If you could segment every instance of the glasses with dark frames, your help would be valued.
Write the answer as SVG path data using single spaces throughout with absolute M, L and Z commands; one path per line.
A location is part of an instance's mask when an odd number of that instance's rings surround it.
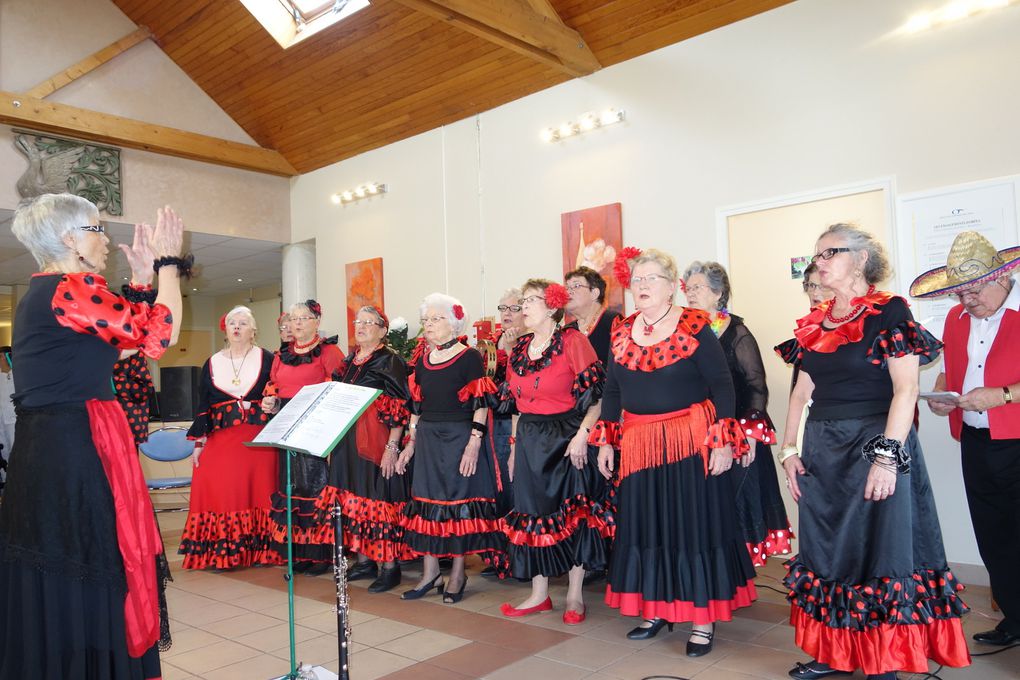
M 847 247 L 836 247 L 834 248 L 828 248 L 813 256 L 810 261 L 812 264 L 817 262 L 819 259 L 824 260 L 831 260 L 836 254 L 844 252 L 851 252 L 852 249 Z

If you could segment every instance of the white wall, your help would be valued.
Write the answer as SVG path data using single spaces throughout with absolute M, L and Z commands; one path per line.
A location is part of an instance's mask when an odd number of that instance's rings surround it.
M 317 240 L 318 286 L 330 332 L 343 330 L 343 263 L 377 255 L 384 258 L 387 313 L 415 319 L 417 301 L 429 291 L 446 289 L 463 300 L 472 317 L 493 312 L 500 291 L 533 275 L 557 276 L 560 265 L 560 212 L 622 201 L 625 244 L 662 247 L 684 262 L 716 256 L 715 210 L 720 207 L 884 176 L 895 176 L 898 191 L 905 192 L 1020 172 L 1020 136 L 1014 132 L 1020 103 L 1016 64 L 1020 62 L 1020 5 L 912 37 L 892 35 L 913 13 L 930 7 L 922 0 L 815 0 L 798 2 L 527 97 L 483 114 L 294 179 L 291 196 L 293 240 Z M 925 418 L 922 428 L 950 561 L 979 564 L 959 477 L 957 448 L 948 437 L 946 422 Z M 539 141 L 538 130 L 607 105 L 627 110 L 627 122 L 555 145 Z M 388 182 L 391 194 L 344 208 L 330 204 L 329 194 L 370 180 Z
M 157 207 L 170 203 L 184 216 L 188 230 L 277 241 L 289 240 L 289 179 L 128 149 L 122 150 L 123 222 L 153 221 Z M 250 144 L 254 141 L 207 96 L 152 40 L 145 41 L 51 95 L 46 100 Z M 134 24 L 109 0 L 1 0 L 0 5 L 0 91 L 23 92 L 136 29 Z M 13 147 L 11 129 L 0 125 L 0 207 L 14 208 L 20 200 L 14 185 L 28 164 Z

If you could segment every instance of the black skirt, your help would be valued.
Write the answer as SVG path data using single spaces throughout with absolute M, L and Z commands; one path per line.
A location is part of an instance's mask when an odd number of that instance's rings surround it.
M 583 415 L 574 411 L 562 414 L 544 415 L 523 414 L 518 419 L 514 463 L 514 509 L 503 519 L 502 528 L 508 539 L 508 554 L 511 574 L 517 578 L 528 579 L 538 575 L 550 577 L 562 575 L 575 566 L 590 570 L 604 569 L 606 565 L 606 538 L 611 534 L 611 520 L 606 508 L 607 483 L 597 469 L 598 448 L 589 446 L 587 464 L 579 471 L 565 454 L 569 443 L 578 431 Z
M 404 541 L 416 554 L 440 557 L 460 557 L 475 553 L 491 564 L 505 571 L 505 538 L 500 529 L 496 505 L 497 491 L 494 456 L 488 437 L 483 437 L 475 473 L 467 478 L 459 472 L 460 461 L 472 431 L 470 421 L 430 421 L 422 419 L 417 424 L 413 462 L 412 498 L 404 507 L 401 524 L 404 530 Z
M 292 553 L 294 561 L 333 562 L 333 533 L 328 514 L 321 511 L 319 500 L 326 486 L 328 474 L 328 462 L 325 458 L 279 450 L 279 476 L 278 489 L 272 494 L 270 518 L 274 525 L 271 545 L 283 561 L 287 560 L 287 466 L 289 462 L 291 479 Z
M 800 554 L 788 563 L 787 583 L 798 645 L 814 658 L 842 670 L 862 669 L 869 674 L 897 671 L 925 672 L 928 658 L 945 665 L 960 666 L 970 663 L 959 617 L 968 610 L 956 593 L 962 589 L 948 569 L 937 512 L 923 454 L 913 429 L 904 444 L 911 457 L 910 474 L 899 475 L 893 495 L 879 502 L 865 500 L 864 491 L 871 466 L 860 454 L 866 441 L 886 428 L 886 414 L 836 420 L 807 420 L 801 460 L 807 473 L 797 479 L 802 493 L 800 501 Z
M 737 513 L 745 542 L 754 567 L 763 566 L 769 556 L 790 554 L 792 533 L 780 489 L 775 462 L 770 446 L 756 441 L 754 461 L 746 468 L 735 461 L 729 473 L 733 478 Z
M 0 680 L 35 678 L 46 680 L 140 680 L 160 677 L 159 655 L 155 645 L 139 658 L 128 655 L 124 609 L 127 585 L 118 544 L 113 497 L 107 477 L 91 436 L 88 412 L 83 404 L 19 410 L 16 428 L 16 443 L 11 453 L 8 481 L 0 508 Z

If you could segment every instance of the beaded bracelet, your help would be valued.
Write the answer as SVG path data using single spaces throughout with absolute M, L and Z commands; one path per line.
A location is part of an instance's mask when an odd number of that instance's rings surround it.
M 391 451 L 397 453 L 401 450 L 399 446 L 396 442 L 387 442 L 384 447 L 385 450 Z
M 177 267 L 180 278 L 190 279 L 194 262 L 194 255 L 190 253 L 182 257 L 165 256 L 154 260 L 153 265 L 153 271 L 157 273 L 162 266 L 172 265 Z
M 868 462 L 891 472 L 907 475 L 910 471 L 910 457 L 903 444 L 898 440 L 888 438 L 883 435 L 876 435 L 865 444 L 862 449 L 862 457 Z

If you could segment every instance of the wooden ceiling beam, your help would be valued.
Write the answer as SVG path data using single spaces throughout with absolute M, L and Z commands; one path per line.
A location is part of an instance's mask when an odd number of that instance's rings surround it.
M 26 92 L 26 96 L 42 99 L 99 67 L 136 45 L 151 37 L 149 29 L 143 26 L 132 32 L 37 85 Z
M 131 148 L 274 175 L 291 176 L 298 174 L 294 167 L 277 151 L 79 108 L 8 92 L 0 91 L 0 124 L 23 127 L 40 132 L 70 136 L 81 139 Z
M 556 14 L 550 5 L 546 7 L 538 0 L 393 0 L 398 3 L 435 17 L 501 46 L 549 65 L 575 77 L 587 75 L 601 68 L 601 64 L 580 34 L 563 23 L 558 16 L 553 20 L 548 13 Z

